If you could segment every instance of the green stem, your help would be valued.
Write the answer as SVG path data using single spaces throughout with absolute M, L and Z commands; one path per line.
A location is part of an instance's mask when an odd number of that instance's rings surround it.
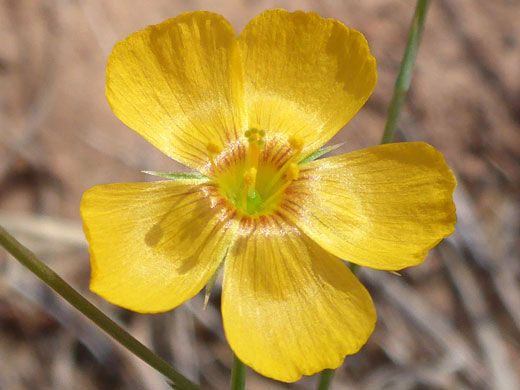
M 332 382 L 333 377 L 335 373 L 335 370 L 327 369 L 323 370 L 320 376 L 320 382 L 319 380 L 318 390 L 327 390 L 329 389 Z
M 247 368 L 233 353 L 233 364 L 231 378 L 231 383 L 230 390 L 244 390 L 246 382 L 246 372 Z
M 116 323 L 100 311 L 40 260 L 29 250 L 19 242 L 4 229 L 0 225 L 0 244 L 14 257 L 45 283 L 112 337 L 134 354 L 173 382 L 177 389 L 182 390 L 198 390 L 199 386 L 190 381 L 172 367 L 164 360 L 149 349 L 132 336 Z
M 423 29 L 427 11 L 429 4 L 429 0 L 418 0 L 409 34 L 407 46 L 401 64 L 399 74 L 397 78 L 391 103 L 389 108 L 387 120 L 381 142 L 383 144 L 392 142 L 394 138 L 397 122 L 411 83 L 413 70 Z

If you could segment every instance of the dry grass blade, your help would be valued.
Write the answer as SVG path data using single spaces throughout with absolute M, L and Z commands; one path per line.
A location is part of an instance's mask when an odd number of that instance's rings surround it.
M 449 321 L 431 305 L 412 289 L 408 287 L 400 280 L 383 272 L 373 271 L 368 271 L 364 268 L 360 274 L 373 285 L 381 289 L 385 297 L 413 322 L 421 331 L 426 332 L 440 345 L 453 360 L 453 363 L 468 374 L 475 381 L 485 384 L 487 388 L 491 385 L 485 368 L 480 361 L 479 357 L 466 341 L 459 334 Z
M 476 335 L 480 347 L 483 353 L 483 357 L 491 371 L 492 379 L 492 388 L 498 390 L 508 390 L 520 388 L 520 383 L 514 369 L 511 364 L 511 359 L 507 352 L 506 346 L 498 328 L 492 317 L 487 305 L 485 296 L 481 292 L 482 289 L 463 257 L 448 242 L 439 244 L 439 250 L 445 266 L 453 280 L 453 284 L 457 290 L 461 298 L 461 302 L 465 310 L 469 315 L 472 328 Z
M 458 248 L 465 248 L 476 262 L 488 271 L 498 295 L 514 322 L 517 330 L 520 334 L 520 312 L 518 304 L 520 300 L 520 286 L 516 279 L 518 275 L 518 268 L 515 269 L 514 252 L 519 225 L 518 218 L 520 214 L 518 208 L 513 206 L 508 212 L 508 216 L 503 217 L 505 231 L 501 235 L 500 239 L 506 242 L 503 257 L 498 260 L 492 250 L 493 246 L 490 239 L 491 234 L 485 228 L 476 212 L 476 208 L 464 184 L 460 182 L 454 194 L 454 200 L 457 206 L 457 215 L 458 219 L 456 232 L 447 240 Z

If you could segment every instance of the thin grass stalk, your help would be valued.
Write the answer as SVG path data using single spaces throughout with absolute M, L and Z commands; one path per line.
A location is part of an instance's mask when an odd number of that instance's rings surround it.
M 164 360 L 136 339 L 115 322 L 108 317 L 91 303 L 40 260 L 28 249 L 19 242 L 4 229 L 0 225 L 0 246 L 4 247 L 8 252 L 46 284 L 113 338 L 135 355 L 169 379 L 178 390 L 199 390 L 199 386 L 189 380 L 176 370 Z
M 335 370 L 330 369 L 326 369 L 321 372 L 318 386 L 318 390 L 329 390 L 330 387 L 335 373 Z
M 237 356 L 233 354 L 233 362 L 231 380 L 230 390 L 245 390 L 246 378 L 247 368 L 245 364 L 240 361 Z
M 413 71 L 418 50 L 430 0 L 418 0 L 413 18 L 411 27 L 409 32 L 407 44 L 398 75 L 389 109 L 385 127 L 381 142 L 383 144 L 393 142 L 397 124 L 404 102 L 411 84 Z

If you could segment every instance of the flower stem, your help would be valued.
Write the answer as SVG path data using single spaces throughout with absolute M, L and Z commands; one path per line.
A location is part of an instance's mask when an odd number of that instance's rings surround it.
M 231 383 L 230 390 L 244 390 L 246 382 L 246 372 L 247 368 L 244 363 L 242 363 L 233 353 L 233 362 L 231 378 Z
M 0 246 L 4 247 L 8 252 L 51 288 L 112 337 L 138 357 L 169 379 L 174 384 L 176 389 L 183 390 L 198 390 L 199 386 L 190 381 L 172 367 L 164 360 L 132 336 L 116 323 L 104 314 L 67 283 L 52 270 L 40 260 L 28 249 L 19 242 L 4 229 L 0 225 Z
M 327 370 L 323 370 L 320 376 L 320 382 L 319 380 L 318 390 L 327 390 L 329 389 L 332 382 L 333 377 L 335 373 L 335 370 L 329 369 L 325 369 Z
M 399 116 L 407 94 L 411 83 L 413 70 L 423 29 L 427 11 L 429 4 L 429 0 L 418 0 L 409 33 L 408 41 L 401 64 L 399 74 L 397 78 L 392 99 L 389 108 L 387 120 L 381 142 L 383 144 L 393 142 L 396 127 Z

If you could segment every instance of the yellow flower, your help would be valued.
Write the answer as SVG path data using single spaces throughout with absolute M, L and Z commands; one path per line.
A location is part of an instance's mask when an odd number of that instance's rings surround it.
M 452 194 L 456 182 L 440 153 L 425 143 L 403 143 L 380 146 L 310 162 L 304 159 L 333 137 L 362 107 L 376 86 L 375 61 L 362 34 L 316 14 L 271 9 L 254 18 L 238 37 L 224 17 L 208 12 L 187 13 L 132 34 L 116 45 L 108 60 L 106 90 L 108 101 L 117 117 L 167 155 L 204 175 L 149 183 L 115 184 L 95 187 L 86 192 L 80 207 L 90 248 L 92 268 L 91 290 L 113 303 L 138 312 L 160 312 L 175 308 L 201 291 L 223 262 L 222 314 L 226 336 L 234 352 L 246 364 L 266 376 L 289 382 L 324 369 L 338 367 L 346 355 L 359 351 L 372 332 L 377 318 L 370 295 L 340 259 L 381 270 L 396 270 L 423 262 L 428 250 L 454 230 L 455 218 Z

